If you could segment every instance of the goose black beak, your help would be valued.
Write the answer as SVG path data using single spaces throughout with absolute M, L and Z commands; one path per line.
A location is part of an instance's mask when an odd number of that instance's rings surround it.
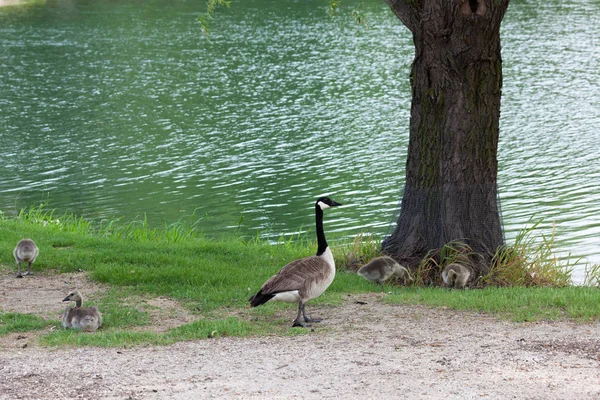
M 70 301 L 70 300 L 68 296 L 62 300 L 62 302 L 66 302 Z
M 342 204 L 332 200 L 332 202 L 331 206 L 341 206 Z

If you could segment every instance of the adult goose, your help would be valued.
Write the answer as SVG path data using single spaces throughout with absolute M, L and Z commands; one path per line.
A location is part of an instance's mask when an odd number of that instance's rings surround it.
M 67 328 L 80 329 L 89 332 L 96 331 L 102 324 L 102 318 L 101 314 L 96 307 L 82 307 L 82 295 L 77 291 L 72 291 L 63 300 L 63 302 L 69 302 L 74 301 L 76 304 L 75 308 L 67 307 L 62 314 L 62 327 Z
M 310 323 L 322 321 L 318 318 L 311 318 L 306 314 L 305 307 L 306 302 L 317 297 L 323 293 L 333 281 L 335 276 L 335 268 L 334 259 L 326 240 L 323 228 L 323 211 L 328 208 L 341 205 L 328 197 L 320 197 L 315 204 L 316 227 L 318 246 L 316 255 L 292 261 L 286 265 L 275 275 L 266 281 L 258 292 L 249 299 L 251 306 L 256 307 L 272 300 L 293 303 L 298 303 L 298 312 L 292 326 L 311 327 Z
M 39 250 L 33 240 L 26 238 L 28 239 L 23 239 L 18 242 L 17 245 L 13 251 L 13 254 L 18 265 L 17 278 L 21 278 L 25 275 L 31 274 L 31 268 L 32 264 L 35 260 L 39 253 Z M 28 271 L 21 275 L 21 265 L 24 261 L 28 263 Z
M 445 267 L 442 273 L 442 278 L 445 284 L 451 287 L 464 288 L 470 276 L 470 272 L 468 268 L 463 265 L 455 263 L 452 263 Z
M 385 281 L 393 276 L 395 276 L 403 280 L 405 285 L 408 283 L 414 281 L 407 269 L 399 264 L 392 258 L 388 256 L 381 256 L 373 259 L 368 263 L 361 267 L 357 272 L 358 275 L 370 281 L 375 282 L 380 285 Z

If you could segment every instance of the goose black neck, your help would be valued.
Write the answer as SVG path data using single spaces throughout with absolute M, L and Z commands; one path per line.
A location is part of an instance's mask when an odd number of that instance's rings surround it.
M 78 300 L 76 300 L 76 307 L 79 308 L 82 306 L 82 300 L 80 299 Z
M 315 207 L 316 223 L 316 227 L 318 246 L 317 257 L 324 253 L 328 246 L 325 236 L 323 228 L 323 211 L 319 205 L 317 204 Z

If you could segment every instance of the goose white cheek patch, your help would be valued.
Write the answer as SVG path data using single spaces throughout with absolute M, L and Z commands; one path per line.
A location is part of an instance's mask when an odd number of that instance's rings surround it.
M 326 210 L 324 209 L 330 208 L 330 206 L 320 201 L 319 203 L 318 201 L 318 204 L 321 209 L 322 210 Z

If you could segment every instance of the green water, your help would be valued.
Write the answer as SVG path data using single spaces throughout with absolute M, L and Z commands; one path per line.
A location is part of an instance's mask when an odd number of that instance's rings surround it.
M 387 233 L 395 220 L 404 182 L 410 103 L 408 75 L 413 55 L 412 38 L 383 1 L 345 1 L 343 11 L 359 6 L 370 24 L 367 30 L 347 16 L 328 17 L 325 0 L 245 0 L 217 13 L 210 41 L 204 38 L 195 19 L 205 4 L 197 1 L 39 1 L 27 7 L 0 7 L 0 209 L 8 216 L 29 205 L 48 202 L 50 207 L 95 219 L 146 217 L 152 225 L 194 216 L 200 229 L 212 236 L 237 234 L 288 235 L 313 229 L 313 201 L 325 193 L 346 205 L 326 216 L 326 231 L 333 237 L 352 236 L 360 232 Z M 600 5 L 596 2 L 571 0 L 540 2 L 512 1 L 503 26 L 504 86 L 502 108 L 499 183 L 503 219 L 508 240 L 532 218 L 543 219 L 542 230 L 549 231 L 554 222 L 561 249 L 600 263 L 600 169 L 596 149 L 600 140 Z

